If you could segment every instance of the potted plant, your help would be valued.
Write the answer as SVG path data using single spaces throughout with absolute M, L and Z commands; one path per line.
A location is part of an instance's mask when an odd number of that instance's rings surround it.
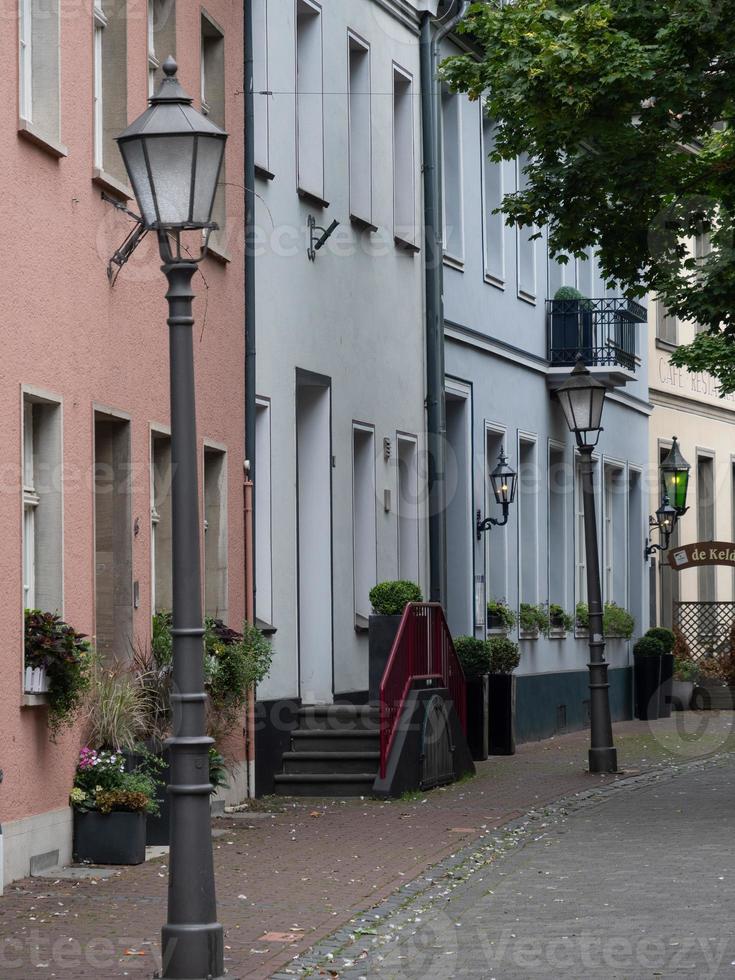
M 89 682 L 90 646 L 85 636 L 77 632 L 57 615 L 36 610 L 25 610 L 24 660 L 26 673 L 31 669 L 31 678 L 37 677 L 36 684 L 43 685 L 48 703 L 48 721 L 50 736 L 53 742 L 62 729 L 72 724 L 81 708 Z
M 133 865 L 145 861 L 146 830 L 146 814 L 156 812 L 158 807 L 156 800 L 157 779 L 144 764 L 129 769 L 122 753 L 85 747 L 80 752 L 70 799 L 74 812 L 74 856 L 77 861 L 98 864 Z
M 552 304 L 552 350 L 556 352 L 556 358 L 566 363 L 573 364 L 577 354 L 581 353 L 587 363 L 589 363 L 592 346 L 593 321 L 592 304 L 580 291 L 571 286 L 562 286 L 556 291 Z
M 519 635 L 521 639 L 537 639 L 541 631 L 546 628 L 548 621 L 544 608 L 541 606 L 528 603 L 520 603 L 518 622 L 519 622 Z
M 670 701 L 672 710 L 683 711 L 688 710 L 691 706 L 696 682 L 699 676 L 699 672 L 695 663 L 691 659 L 674 656 L 674 671 L 672 680 Z
M 605 636 L 611 638 L 620 638 L 629 639 L 633 634 L 635 627 L 635 622 L 634 618 L 627 610 L 613 602 L 610 601 L 605 603 L 603 611 L 603 631 Z
M 488 758 L 488 674 L 490 667 L 490 651 L 487 641 L 470 636 L 460 636 L 454 639 L 455 650 L 464 672 L 466 683 L 467 741 L 474 761 L 482 761 Z
M 405 606 L 412 602 L 421 602 L 423 598 L 420 587 L 413 582 L 402 580 L 380 582 L 370 590 L 369 597 L 374 612 L 369 618 L 369 698 L 371 702 L 378 702 L 380 685 L 398 629 Z
M 548 638 L 564 638 L 569 631 L 574 627 L 574 617 L 567 613 L 560 604 L 551 603 L 548 607 L 548 610 L 542 630 L 543 634 Z
M 505 600 L 490 600 L 487 605 L 487 629 L 490 634 L 499 635 L 507 635 L 515 626 L 518 618 L 516 613 L 506 604 Z
M 670 717 L 672 708 L 671 700 L 672 696 L 672 687 L 674 668 L 674 657 L 673 650 L 675 643 L 675 635 L 673 631 L 664 627 L 653 627 L 647 631 L 646 636 L 652 636 L 662 644 L 660 690 L 659 718 L 665 718 Z
M 221 744 L 230 733 L 241 727 L 248 698 L 256 685 L 268 674 L 273 654 L 270 641 L 256 626 L 246 622 L 241 632 L 229 628 L 220 620 L 208 617 L 205 621 L 204 653 L 205 689 L 208 695 L 207 722 L 208 734 Z M 158 812 L 149 813 L 147 820 L 147 844 L 163 845 L 169 844 L 169 802 L 165 787 L 170 778 L 169 754 L 163 743 L 170 734 L 171 720 L 170 694 L 172 679 L 172 658 L 171 613 L 159 612 L 153 618 L 151 638 L 148 642 L 136 646 L 133 663 L 139 688 L 143 691 L 146 716 L 144 746 L 159 759 L 161 781 L 158 788 Z M 216 749 L 210 755 L 210 780 L 216 788 L 226 788 L 227 759 Z
M 634 679 L 635 713 L 636 718 L 643 720 L 655 720 L 659 718 L 660 704 L 661 660 L 664 649 L 661 641 L 651 636 L 642 636 L 634 646 Z
M 520 662 L 519 646 L 506 637 L 492 637 L 487 642 L 489 653 L 489 672 L 488 681 L 489 703 L 488 745 L 490 755 L 511 755 L 515 753 L 515 724 L 516 678 L 513 672 Z

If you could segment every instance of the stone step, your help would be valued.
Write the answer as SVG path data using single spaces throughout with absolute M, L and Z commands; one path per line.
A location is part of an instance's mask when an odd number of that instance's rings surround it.
M 307 752 L 311 751 L 320 752 L 370 752 L 379 750 L 379 743 L 380 735 L 379 731 L 314 729 L 298 728 L 291 733 L 292 752 Z
M 345 752 L 300 751 L 298 752 L 286 752 L 283 756 L 284 773 L 337 774 L 341 773 L 358 774 L 373 773 L 373 778 L 377 775 L 380 758 L 380 751 Z
M 328 705 L 311 705 L 301 707 L 298 712 L 300 729 L 337 730 L 345 730 L 349 731 L 360 730 L 373 731 L 379 728 L 380 720 L 379 707 L 366 705 L 332 704 Z
M 350 797 L 371 795 L 376 774 L 367 772 L 339 774 L 331 773 L 320 774 L 304 773 L 282 773 L 275 776 L 275 790 L 278 795 L 306 797 Z

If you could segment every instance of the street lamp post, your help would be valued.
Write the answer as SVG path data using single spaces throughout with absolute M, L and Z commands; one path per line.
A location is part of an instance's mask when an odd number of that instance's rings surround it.
M 569 379 L 557 391 L 569 430 L 574 433 L 581 459 L 580 466 L 583 498 L 589 623 L 589 673 L 591 732 L 589 755 L 589 771 L 595 773 L 617 772 L 617 753 L 614 747 L 609 699 L 608 665 L 604 653 L 603 615 L 593 475 L 594 469 L 592 455 L 601 431 L 601 420 L 606 388 L 593 377 L 580 356 Z
M 171 760 L 171 778 L 168 790 L 171 799 L 168 916 L 162 931 L 162 976 L 174 980 L 206 980 L 224 977 L 223 928 L 217 920 L 211 835 L 209 749 L 213 740 L 206 735 L 206 698 L 203 667 L 203 626 L 200 569 L 200 521 L 193 343 L 192 278 L 206 249 L 206 240 L 198 260 L 182 254 L 181 232 L 204 230 L 206 236 L 214 227 L 211 216 L 227 135 L 194 108 L 176 78 L 177 65 L 171 57 L 163 65 L 164 78 L 148 109 L 117 138 L 145 227 L 157 232 L 164 273 L 168 279 L 172 477 L 172 538 L 173 736 L 168 741 Z

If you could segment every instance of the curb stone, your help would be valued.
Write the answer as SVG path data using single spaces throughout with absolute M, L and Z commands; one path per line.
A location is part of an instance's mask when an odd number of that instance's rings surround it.
M 483 867 L 530 842 L 547 836 L 570 816 L 589 807 L 602 805 L 620 793 L 630 792 L 670 780 L 687 773 L 703 771 L 723 765 L 734 753 L 719 753 L 711 757 L 675 764 L 622 778 L 601 787 L 582 791 L 528 811 L 524 815 L 481 835 L 474 841 L 404 885 L 371 909 L 354 917 L 343 927 L 292 960 L 292 965 L 271 975 L 271 980 L 292 980 L 296 976 L 307 977 L 325 969 L 333 971 L 350 968 L 373 952 L 395 940 L 397 934 L 447 899 L 452 891 Z M 338 956 L 344 960 L 340 965 L 335 962 Z

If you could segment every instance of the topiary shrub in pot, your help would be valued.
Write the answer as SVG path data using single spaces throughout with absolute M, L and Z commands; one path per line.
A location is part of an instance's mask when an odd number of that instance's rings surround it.
M 504 600 L 490 600 L 487 605 L 487 628 L 490 633 L 500 634 L 504 635 L 510 632 L 515 626 L 518 618 L 516 612 L 509 607 Z
M 466 683 L 467 729 L 467 741 L 474 761 L 481 761 L 487 759 L 488 753 L 488 675 L 490 667 L 490 652 L 488 642 L 472 636 L 457 636 L 454 641 L 455 650 L 464 672 Z
M 657 720 L 660 716 L 661 660 L 664 648 L 660 641 L 654 637 L 648 636 L 642 636 L 634 646 L 634 689 L 635 713 L 636 717 L 642 720 Z
M 653 627 L 647 631 L 646 636 L 656 638 L 662 645 L 661 665 L 659 718 L 670 718 L 672 707 L 672 690 L 674 667 L 674 657 L 673 650 L 675 642 L 674 631 L 663 627 Z
M 515 753 L 515 726 L 516 678 L 513 672 L 521 661 L 518 645 L 505 637 L 492 637 L 487 642 L 489 653 L 489 672 L 488 681 L 489 701 L 488 745 L 490 755 L 511 755 Z
M 368 593 L 374 612 L 369 618 L 369 698 L 371 702 L 378 702 L 380 685 L 398 629 L 403 612 L 407 603 L 424 601 L 420 587 L 413 582 L 402 580 L 380 582 Z
M 552 337 L 551 348 L 556 354 L 555 361 L 574 365 L 577 354 L 581 353 L 587 363 L 591 361 L 593 315 L 591 302 L 576 288 L 569 286 L 562 286 L 556 291 L 552 304 Z

